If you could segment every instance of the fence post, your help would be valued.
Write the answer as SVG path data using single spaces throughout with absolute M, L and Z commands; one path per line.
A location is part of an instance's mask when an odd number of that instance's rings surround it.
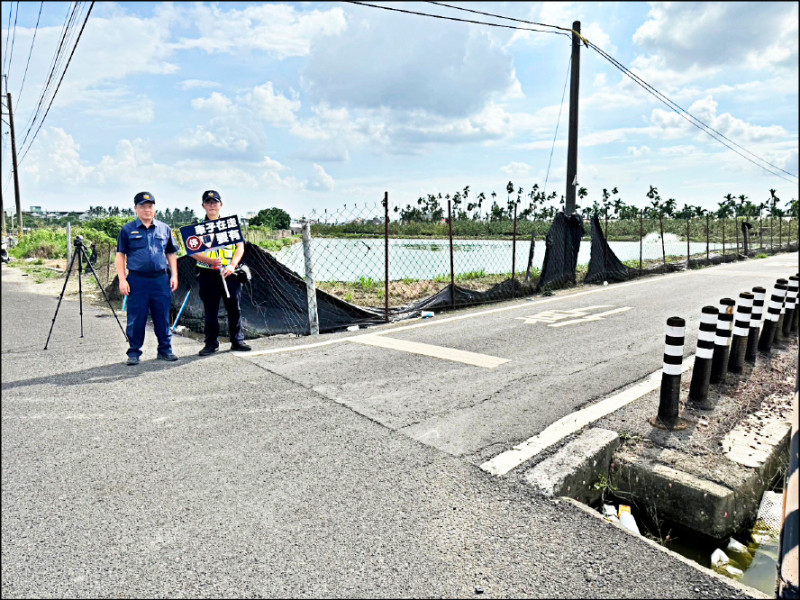
M 790 276 L 789 279 L 786 303 L 786 312 L 782 330 L 783 337 L 787 339 L 791 338 L 791 333 L 794 321 L 798 298 L 798 289 L 800 281 L 797 276 Z
M 722 258 L 721 262 L 724 263 L 725 261 L 725 219 L 723 216 L 720 220 L 722 229 Z
M 735 373 L 741 373 L 744 363 L 744 358 L 749 332 L 749 327 L 754 298 L 753 294 L 749 292 L 743 292 L 739 294 L 739 301 L 737 306 L 730 352 L 728 364 L 728 371 Z
M 389 323 L 389 217 L 388 194 L 386 190 L 384 198 L 384 211 L 385 227 L 384 229 L 385 253 L 385 321 Z
M 309 329 L 311 335 L 319 335 L 319 325 L 316 298 L 316 292 L 313 274 L 311 247 L 310 221 L 303 221 L 302 239 L 305 263 L 305 276 L 307 296 L 308 311 Z
M 710 217 L 707 213 L 706 218 L 706 248 L 707 262 L 710 262 L 709 247 L 710 249 Z
M 656 427 L 672 430 L 684 429 L 687 424 L 679 419 L 679 401 L 685 331 L 685 319 L 678 317 L 671 317 L 667 319 L 663 362 L 662 377 L 658 415 L 650 419 L 650 424 Z
M 735 226 L 734 228 L 736 244 L 735 260 L 739 260 L 739 223 L 738 216 L 734 217 Z
M 687 257 L 686 268 L 688 271 L 690 264 L 690 217 L 687 217 L 687 226 L 686 230 L 687 244 Z
M 644 210 L 640 210 L 640 247 L 639 270 L 639 274 L 641 277 L 643 265 L 643 220 Z
M 786 294 L 787 286 L 783 284 L 778 280 L 775 285 L 768 306 L 758 345 L 758 350 L 763 354 L 770 356 L 775 332 L 784 298 Z
M 750 323 L 747 347 L 745 354 L 745 360 L 752 364 L 756 363 L 758 340 L 763 314 L 764 301 L 767 289 L 757 286 L 752 289 L 754 296 L 753 306 Z
M 451 206 L 451 200 L 448 198 L 448 218 L 449 240 L 450 265 L 451 293 L 451 308 L 455 308 L 455 296 L 454 271 L 453 239 L 452 213 Z
M 722 382 L 727 372 L 727 367 L 733 317 L 735 302 L 732 298 L 722 298 L 720 303 L 715 340 L 715 346 L 712 361 L 712 367 L 710 383 L 716 384 Z
M 516 272 L 516 248 L 517 226 L 517 205 L 515 202 L 514 206 L 513 221 L 512 244 L 512 297 L 515 298 L 516 296 L 515 274 Z
M 704 306 L 702 309 L 697 342 L 697 348 L 688 398 L 689 402 L 699 408 L 706 409 L 705 402 L 707 400 L 708 394 L 715 337 L 716 326 L 719 310 L 713 306 Z

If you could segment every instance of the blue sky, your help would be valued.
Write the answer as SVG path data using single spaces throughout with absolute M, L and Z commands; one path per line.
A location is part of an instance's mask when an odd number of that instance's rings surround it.
M 276 206 L 296 217 L 353 205 L 375 205 L 388 191 L 391 206 L 411 204 L 422 194 L 454 193 L 469 185 L 472 194 L 496 192 L 501 200 L 508 180 L 528 192 L 534 183 L 563 195 L 565 184 L 569 89 L 563 99 L 572 42 L 567 36 L 447 21 L 345 3 L 96 3 L 66 76 L 40 132 L 19 150 L 23 210 L 34 204 L 50 210 L 81 210 L 93 205 L 131 207 L 134 194 L 145 189 L 155 194 L 159 208 L 199 207 L 203 190 L 218 189 L 232 215 Z M 773 188 L 784 201 L 798 197 L 798 4 L 793 2 L 677 3 L 469 3 L 454 5 L 567 28 L 579 19 L 583 35 L 664 95 L 742 147 L 791 174 L 778 177 L 749 162 L 682 119 L 590 48 L 581 49 L 579 184 L 589 189 L 588 203 L 599 199 L 603 188 L 617 187 L 624 202 L 644 206 L 650 185 L 679 203 L 715 207 L 727 192 L 762 202 Z M 21 2 L 2 2 L 3 65 L 14 107 L 17 141 L 19 147 L 49 71 L 70 3 Z M 384 6 L 525 27 L 519 23 L 471 14 L 428 3 L 389 3 Z M 14 208 L 8 125 L 3 125 L 2 182 L 5 211 Z

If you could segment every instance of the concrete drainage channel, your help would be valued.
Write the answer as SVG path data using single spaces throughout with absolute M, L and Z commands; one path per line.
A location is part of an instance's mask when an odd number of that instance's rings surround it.
M 618 514 L 629 506 L 633 519 L 624 515 L 623 522 L 634 521 L 644 538 L 687 559 L 701 570 L 712 570 L 773 598 L 775 594 L 780 526 L 782 519 L 782 486 L 788 462 L 792 407 L 797 375 L 798 345 L 796 332 L 776 336 L 768 354 L 760 352 L 755 364 L 745 363 L 739 373 L 722 373 L 718 384 L 709 389 L 702 408 L 688 401 L 692 369 L 678 384 L 681 428 L 659 428 L 650 423 L 662 408 L 661 390 L 655 389 L 578 431 L 568 442 L 532 466 L 519 470 L 514 476 L 547 496 L 561 497 L 609 522 L 609 526 L 623 527 Z

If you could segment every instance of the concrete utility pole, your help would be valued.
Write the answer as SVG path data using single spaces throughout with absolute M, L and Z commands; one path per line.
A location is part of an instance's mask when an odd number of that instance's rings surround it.
M 565 209 L 565 214 L 570 215 L 575 212 L 576 202 L 577 172 L 578 128 L 579 77 L 580 67 L 580 21 L 573 22 L 570 90 L 568 148 Z
M 11 141 L 12 157 L 12 164 L 13 170 L 16 205 L 17 217 L 18 239 L 22 237 L 23 221 L 21 207 L 21 202 L 19 186 L 17 156 L 15 140 L 15 132 L 13 115 L 11 94 L 7 92 L 7 98 Z

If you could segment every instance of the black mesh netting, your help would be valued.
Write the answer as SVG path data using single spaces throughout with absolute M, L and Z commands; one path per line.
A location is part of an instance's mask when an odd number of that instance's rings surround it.
M 581 218 L 578 214 L 573 214 L 567 217 L 563 212 L 557 214 L 547 234 L 545 256 L 540 279 L 537 287 L 537 291 L 556 289 L 576 283 L 576 270 L 581 237 L 586 233 Z
M 622 263 L 611 249 L 602 231 L 598 217 L 594 215 L 591 220 L 591 251 L 588 271 L 584 281 L 588 283 L 597 283 L 605 281 L 616 282 L 628 280 L 633 276 L 634 271 Z
M 266 250 L 247 242 L 242 263 L 249 267 L 252 275 L 251 281 L 242 285 L 240 300 L 243 327 L 246 337 L 254 337 L 290 333 L 302 335 L 310 333 L 306 284 L 300 276 L 276 260 Z M 385 322 L 384 311 L 356 306 L 316 289 L 316 299 L 320 333 L 344 329 L 355 324 L 367 325 Z M 199 297 L 199 284 L 195 275 L 196 261 L 188 256 L 178 258 L 179 278 L 179 288 L 173 295 L 173 314 L 177 314 L 186 297 L 187 292 L 191 291 L 179 321 L 194 331 L 202 331 L 204 318 L 203 305 Z M 220 307 L 220 321 L 221 335 L 227 335 L 227 323 L 223 303 Z

